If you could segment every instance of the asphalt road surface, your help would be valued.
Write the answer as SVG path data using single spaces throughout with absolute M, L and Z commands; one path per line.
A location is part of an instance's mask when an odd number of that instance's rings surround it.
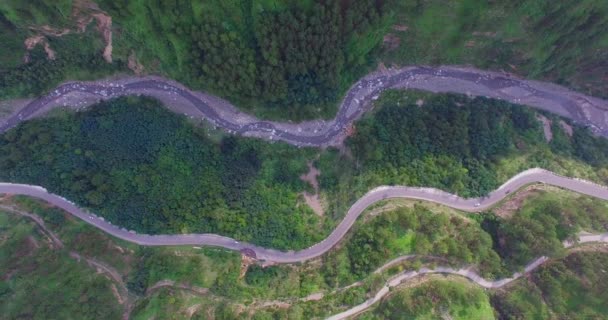
M 435 92 L 451 92 L 502 99 L 548 111 L 572 119 L 577 123 L 588 127 L 598 135 L 608 136 L 608 101 L 580 94 L 553 84 L 521 79 L 502 73 L 488 72 L 475 69 L 444 66 L 446 67 L 409 67 L 373 73 L 361 79 L 350 88 L 343 100 L 335 118 L 329 121 L 319 120 L 300 123 L 263 121 L 241 112 L 228 102 L 204 93 L 192 91 L 177 82 L 158 77 L 138 78 L 133 77 L 120 79 L 89 82 L 73 82 L 62 84 L 48 94 L 28 103 L 0 124 L 0 134 L 23 121 L 38 116 L 55 107 L 70 106 L 84 107 L 97 101 L 128 95 L 145 95 L 154 97 L 164 102 L 173 110 L 179 109 L 192 117 L 199 117 L 228 132 L 271 140 L 280 140 L 299 146 L 322 146 L 339 144 L 347 129 L 353 122 L 372 107 L 371 101 L 377 99 L 381 92 L 388 89 L 417 89 Z M 180 108 L 172 108 L 171 104 L 180 105 Z
M 7 183 L 0 183 L 0 194 L 26 195 L 44 200 L 55 206 L 59 207 L 88 223 L 118 238 L 142 245 L 151 246 L 185 245 L 222 247 L 227 249 L 248 252 L 264 263 L 293 263 L 307 260 L 320 256 L 329 250 L 341 240 L 352 226 L 361 213 L 368 207 L 376 202 L 391 198 L 404 198 L 428 201 L 444 205 L 456 209 L 469 212 L 478 212 L 491 207 L 511 193 L 528 184 L 539 182 L 559 187 L 597 198 L 608 200 L 608 187 L 581 180 L 563 177 L 541 169 L 530 169 L 515 176 L 484 198 L 473 198 L 465 199 L 449 193 L 430 188 L 419 188 L 400 186 L 386 186 L 375 188 L 362 197 L 351 206 L 344 218 L 328 237 L 316 244 L 306 249 L 298 251 L 282 251 L 260 247 L 247 243 L 239 242 L 231 238 L 213 234 L 188 234 L 154 235 L 137 234 L 113 225 L 94 215 L 80 208 L 65 198 L 49 193 L 42 187 L 27 185 Z

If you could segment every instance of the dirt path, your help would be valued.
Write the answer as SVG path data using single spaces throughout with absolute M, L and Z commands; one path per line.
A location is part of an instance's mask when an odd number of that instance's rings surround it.
M 161 280 L 156 283 L 152 286 L 147 289 L 145 295 L 148 296 L 152 294 L 162 288 L 169 287 L 188 291 L 196 295 L 201 296 L 207 295 L 209 293 L 209 289 L 190 285 L 181 283 L 177 283 L 172 280 L 164 279 L 166 280 Z
M 301 176 L 300 179 L 308 183 L 313 187 L 314 193 L 310 193 L 306 191 L 302 194 L 304 198 L 306 203 L 317 215 L 322 216 L 324 215 L 324 210 L 321 202 L 319 193 L 318 176 L 320 175 L 320 171 L 315 167 L 312 162 L 307 163 L 309 171 L 306 174 Z
M 99 273 L 105 274 L 113 283 L 111 288 L 119 303 L 124 306 L 123 319 L 127 319 L 133 306 L 133 302 L 130 298 L 129 292 L 119 272 L 114 268 L 92 258 L 85 257 L 74 251 L 69 251 L 69 256 L 79 262 L 84 260 L 89 267 L 93 268 Z M 42 218 L 38 215 L 20 210 L 12 206 L 4 205 L 0 205 L 0 209 L 25 217 L 35 222 L 44 235 L 50 240 L 52 249 L 61 249 L 65 248 L 64 244 L 57 235 L 46 226 Z M 116 289 L 115 283 L 119 286 L 120 290 Z
M 538 113 L 537 118 L 543 125 L 543 130 L 546 142 L 550 142 L 553 138 L 552 125 L 552 121 L 550 120 L 546 117 Z

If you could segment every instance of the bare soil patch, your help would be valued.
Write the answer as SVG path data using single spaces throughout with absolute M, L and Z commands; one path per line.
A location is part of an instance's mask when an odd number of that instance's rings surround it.
M 553 137 L 552 128 L 551 130 L 552 123 L 553 122 L 546 117 L 540 114 L 537 114 L 537 118 L 543 125 L 543 129 L 545 138 L 547 142 L 551 141 Z
M 26 39 L 24 42 L 26 49 L 26 54 L 24 55 L 23 62 L 27 64 L 30 60 L 29 52 L 35 48 L 39 44 L 43 46 L 49 60 L 56 60 L 56 55 L 55 51 L 51 49 L 50 45 L 48 42 L 47 38 L 41 35 L 36 35 Z
M 246 274 L 248 270 L 249 266 L 256 263 L 256 259 L 255 259 L 244 254 L 241 254 L 241 261 L 240 270 L 239 279 L 243 279 Z
M 319 196 L 318 175 L 319 177 L 320 172 L 317 168 L 316 169 L 310 161 L 308 164 L 309 171 L 304 175 L 300 176 L 300 179 L 308 183 L 312 186 L 314 190 L 314 194 L 307 192 L 303 192 L 303 196 L 307 205 L 319 216 L 323 216 L 324 212 L 320 197 Z
M 564 121 L 562 120 L 560 120 L 559 123 L 562 128 L 566 134 L 570 137 L 574 136 L 573 135 L 573 130 L 572 126 L 571 126 Z
M 392 33 L 389 33 L 384 36 L 383 41 L 383 47 L 388 50 L 393 50 L 399 47 L 400 43 L 400 38 L 396 35 Z
M 403 32 L 408 30 L 409 28 L 410 27 L 406 25 L 396 24 L 392 26 L 392 29 L 396 31 L 400 31 Z
M 541 185 L 530 185 L 515 194 L 507 200 L 501 205 L 493 210 L 496 215 L 502 218 L 508 218 L 512 216 L 523 204 L 526 199 L 531 196 L 536 195 L 547 189 Z
M 138 76 L 142 75 L 144 70 L 144 66 L 138 61 L 136 54 L 134 50 L 132 50 L 129 55 L 128 60 L 128 68 L 131 70 Z
M 194 314 L 195 313 L 201 308 L 201 304 L 194 304 L 186 309 L 185 313 L 186 313 L 188 318 L 191 318 Z
M 24 41 L 26 51 L 24 58 L 24 63 L 29 62 L 30 57 L 28 53 L 39 44 L 43 46 L 49 60 L 54 60 L 56 57 L 56 52 L 50 47 L 47 37 L 60 37 L 72 33 L 84 33 L 87 27 L 92 21 L 96 21 L 96 28 L 102 37 L 106 45 L 103 51 L 102 55 L 106 62 L 112 63 L 112 18 L 105 12 L 99 8 L 97 4 L 89 0 L 74 0 L 72 7 L 71 18 L 75 25 L 74 29 L 66 28 L 59 29 L 48 25 L 36 26 L 30 26 L 29 29 L 35 34 Z
M 114 283 L 111 285 L 111 289 L 113 294 L 117 300 L 119 304 L 123 305 L 125 301 L 122 298 L 118 292 L 118 290 L 115 284 Z

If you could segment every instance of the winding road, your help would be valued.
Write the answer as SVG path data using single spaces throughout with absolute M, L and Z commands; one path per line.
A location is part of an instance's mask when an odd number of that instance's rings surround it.
M 268 248 L 259 247 L 252 244 L 239 242 L 231 238 L 213 234 L 188 234 L 154 235 L 138 234 L 113 225 L 94 215 L 80 208 L 70 201 L 60 196 L 49 193 L 46 189 L 38 186 L 8 183 L 0 183 L 0 194 L 11 194 L 31 196 L 43 200 L 68 212 L 93 226 L 121 239 L 141 245 L 152 246 L 165 246 L 174 245 L 215 246 L 249 253 L 264 263 L 291 263 L 304 261 L 320 256 L 336 245 L 346 234 L 360 215 L 370 206 L 376 202 L 391 198 L 403 198 L 430 201 L 456 209 L 469 212 L 476 212 L 488 209 L 503 199 L 509 194 L 529 184 L 539 182 L 559 187 L 600 199 L 608 200 L 608 188 L 588 181 L 563 177 L 542 169 L 530 169 L 516 175 L 486 197 L 465 199 L 443 191 L 431 188 L 420 188 L 400 186 L 383 186 L 371 190 L 352 205 L 344 218 L 328 237 L 316 244 L 306 249 L 298 251 L 281 251 Z
M 345 311 L 327 318 L 327 320 L 335 320 L 346 319 L 358 314 L 366 310 L 383 299 L 386 295 L 390 293 L 391 288 L 397 287 L 406 281 L 416 277 L 431 274 L 446 274 L 464 277 L 465 278 L 484 288 L 491 289 L 500 288 L 520 278 L 524 275 L 530 273 L 549 260 L 548 257 L 543 256 L 536 259 L 527 265 L 522 272 L 516 272 L 510 277 L 497 280 L 488 280 L 484 278 L 470 268 L 455 269 L 450 267 L 439 266 L 432 269 L 428 268 L 421 268 L 416 271 L 405 271 L 390 278 L 380 290 L 372 297 L 361 304 L 353 307 Z M 578 236 L 577 243 L 603 242 L 608 243 L 608 233 L 598 234 L 587 234 L 583 233 Z M 381 271 L 397 263 L 410 258 L 414 256 L 403 256 L 390 261 L 376 271 Z M 573 246 L 572 242 L 567 241 L 563 243 L 566 248 Z
M 127 78 L 89 82 L 71 82 L 60 85 L 48 94 L 18 107 L 16 112 L 0 123 L 0 134 L 26 120 L 39 116 L 56 107 L 69 106 L 80 109 L 99 101 L 127 95 L 145 95 L 159 99 L 171 110 L 183 113 L 193 118 L 205 119 L 214 126 L 229 132 L 271 140 L 280 140 L 297 146 L 323 146 L 340 144 L 349 126 L 364 113 L 373 107 L 371 101 L 377 99 L 382 91 L 389 89 L 417 89 L 434 92 L 450 92 L 501 99 L 514 103 L 526 105 L 551 112 L 571 119 L 577 123 L 588 127 L 597 134 L 608 137 L 608 101 L 581 94 L 553 84 L 522 79 L 503 73 L 483 71 L 475 69 L 450 66 L 434 67 L 415 66 L 372 73 L 356 82 L 347 93 L 335 118 L 331 120 L 318 120 L 299 123 L 263 121 L 242 112 L 228 102 L 212 95 L 193 91 L 174 81 L 159 77 Z
M 416 89 L 434 92 L 449 92 L 500 99 L 551 112 L 571 119 L 576 123 L 590 128 L 595 134 L 608 137 L 608 101 L 584 95 L 553 84 L 522 79 L 507 74 L 454 66 L 426 67 L 415 66 L 373 73 L 357 81 L 346 94 L 334 119 L 309 121 L 300 123 L 263 121 L 242 112 L 225 100 L 205 93 L 193 91 L 174 81 L 159 77 L 127 78 L 89 82 L 71 82 L 60 85 L 48 94 L 19 106 L 13 114 L 0 122 L 0 133 L 4 133 L 23 121 L 38 117 L 57 107 L 71 107 L 79 110 L 99 101 L 129 95 L 142 95 L 154 97 L 162 102 L 170 109 L 194 118 L 206 120 L 214 126 L 231 133 L 271 140 L 278 140 L 299 146 L 324 146 L 340 144 L 348 128 L 367 111 L 374 107 L 372 102 L 386 89 Z M 484 198 L 465 199 L 436 189 L 399 186 L 383 186 L 371 190 L 352 205 L 344 218 L 326 239 L 304 250 L 286 252 L 260 247 L 215 234 L 192 234 L 152 235 L 138 234 L 113 225 L 79 207 L 70 201 L 39 186 L 8 183 L 0 183 L 0 194 L 14 194 L 35 197 L 63 209 L 93 226 L 121 239 L 146 246 L 191 245 L 215 246 L 245 252 L 266 263 L 290 263 L 308 260 L 324 254 L 342 239 L 357 219 L 370 205 L 389 198 L 406 198 L 433 202 L 468 212 L 478 212 L 491 207 L 516 190 L 531 183 L 544 183 L 608 201 L 608 188 L 583 180 L 563 177 L 542 169 L 530 169 L 515 176 Z M 494 281 L 485 280 L 470 270 L 440 267 L 403 273 L 393 278 L 370 300 L 330 319 L 341 319 L 354 315 L 368 308 L 388 294 L 390 288 L 421 274 L 434 273 L 445 273 L 463 276 L 487 288 L 500 287 L 520 277 L 523 273 L 516 273 L 510 278 Z M 596 235 L 580 235 L 579 242 L 608 241 L 608 234 Z M 532 271 L 546 261 L 547 257 L 540 257 L 527 266 L 524 273 Z

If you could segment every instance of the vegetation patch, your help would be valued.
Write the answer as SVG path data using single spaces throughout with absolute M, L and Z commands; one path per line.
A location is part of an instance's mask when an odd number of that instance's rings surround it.
M 0 142 L 2 179 L 12 181 L 43 185 L 53 192 L 65 196 L 102 215 L 114 224 L 144 233 L 217 233 L 275 248 L 289 248 L 306 247 L 320 240 L 323 235 L 312 230 L 319 224 L 319 219 L 309 207 L 295 205 L 301 201 L 298 195 L 305 190 L 306 184 L 298 178 L 307 170 L 306 162 L 312 155 L 311 150 L 299 149 L 282 144 L 270 144 L 257 140 L 224 136 L 218 144 L 211 141 L 206 130 L 194 127 L 183 118 L 163 109 L 157 102 L 143 99 L 123 98 L 104 103 L 86 112 L 65 114 L 51 119 L 28 122 L 5 134 Z
M 549 318 L 551 314 L 566 318 L 587 319 L 604 317 L 608 312 L 605 302 L 608 297 L 608 277 L 604 269 L 608 263 L 608 256 L 603 252 L 578 252 L 569 255 L 565 258 L 543 266 L 527 280 L 519 281 L 514 287 L 496 294 L 492 299 L 492 303 L 497 312 L 501 317 L 510 318 L 532 318 L 536 319 Z
M 446 281 L 433 279 L 414 287 L 399 289 L 374 309 L 371 314 L 367 313 L 357 318 L 370 319 L 443 319 L 447 318 L 454 319 L 494 319 L 494 314 L 489 297 L 483 290 L 474 284 L 459 280 Z
M 102 275 L 95 272 L 83 262 L 77 262 L 64 250 L 52 250 L 45 238 L 38 233 L 33 222 L 23 220 L 0 210 L 0 270 L 1 277 L 0 288 L 0 311 L 5 319 L 47 319 L 51 317 L 59 319 L 75 318 L 86 319 L 113 318 L 121 318 L 123 306 L 118 303 L 117 297 L 112 293 L 112 282 Z

